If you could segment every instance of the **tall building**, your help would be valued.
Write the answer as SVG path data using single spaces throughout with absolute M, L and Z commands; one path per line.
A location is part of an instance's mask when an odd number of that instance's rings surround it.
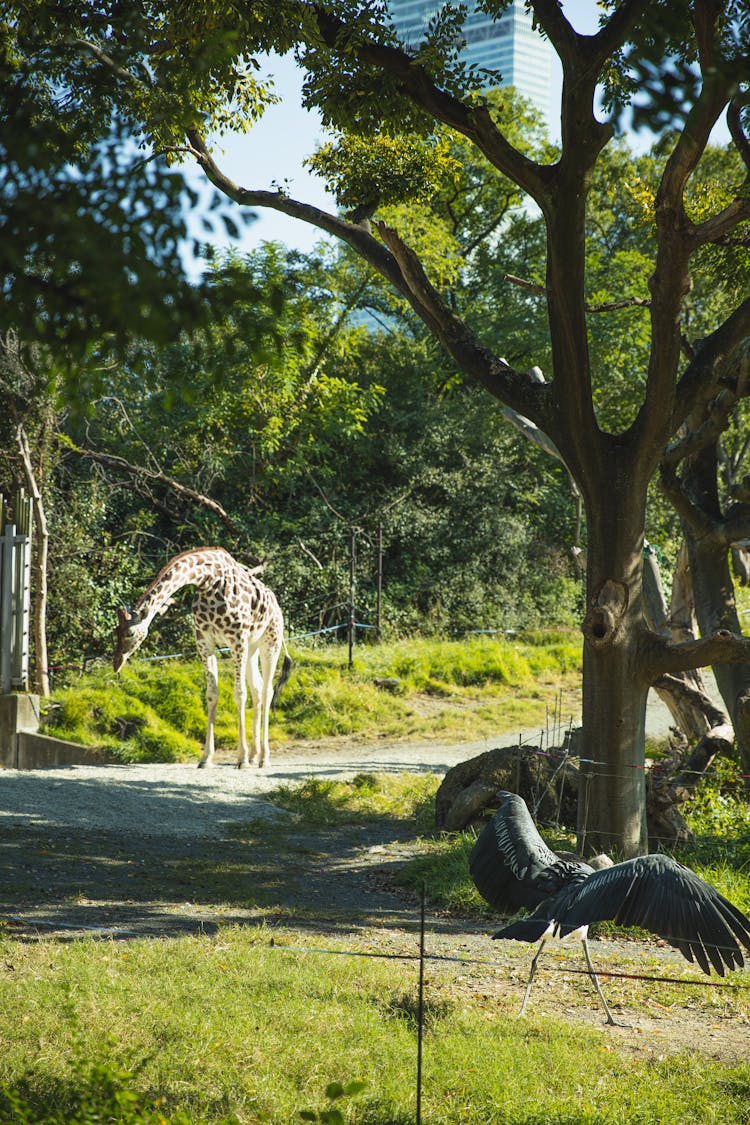
M 513 0 L 507 11 L 494 22 L 492 17 L 477 9 L 473 0 L 467 0 L 468 15 L 463 27 L 464 46 L 461 57 L 466 63 L 500 71 L 504 85 L 511 85 L 534 104 L 548 121 L 550 114 L 550 94 L 552 63 L 551 45 L 537 32 L 533 30 L 531 14 L 525 10 L 523 0 Z M 417 46 L 423 38 L 429 22 L 443 6 L 440 0 L 389 0 L 389 7 L 397 34 L 408 46 Z

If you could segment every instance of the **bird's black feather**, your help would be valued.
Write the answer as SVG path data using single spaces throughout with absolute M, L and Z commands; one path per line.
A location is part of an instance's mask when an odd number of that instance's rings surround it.
M 695 873 L 664 854 L 656 854 L 638 857 L 596 872 L 587 865 L 562 861 L 544 845 L 520 796 L 504 793 L 502 804 L 477 841 L 470 857 L 470 871 L 480 894 L 501 911 L 535 907 L 532 915 L 503 927 L 493 936 L 535 942 L 553 925 L 556 936 L 564 937 L 581 928 L 608 919 L 624 926 L 638 926 L 665 938 L 690 961 L 694 961 L 708 974 L 712 966 L 722 976 L 726 970 L 744 966 L 743 949 L 750 951 L 750 919 Z
M 502 803 L 494 817 L 482 830 L 469 856 L 471 878 L 483 898 L 500 911 L 513 912 L 521 908 L 532 909 L 573 880 L 594 871 L 589 865 L 564 861 L 549 849 L 537 831 L 523 799 L 515 794 L 501 791 Z

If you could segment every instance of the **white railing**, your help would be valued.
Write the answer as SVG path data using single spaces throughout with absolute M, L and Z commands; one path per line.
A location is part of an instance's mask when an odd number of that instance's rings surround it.
M 28 692 L 29 658 L 30 579 L 31 560 L 29 503 L 27 497 L 18 497 L 14 506 L 17 523 L 8 521 L 5 504 L 0 496 L 0 694 L 8 694 L 13 691 Z

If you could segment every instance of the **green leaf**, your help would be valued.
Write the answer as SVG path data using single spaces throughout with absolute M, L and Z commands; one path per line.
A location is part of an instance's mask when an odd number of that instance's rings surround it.
M 320 1115 L 320 1121 L 326 1125 L 345 1125 L 343 1116 L 338 1109 L 331 1109 L 333 1110 L 322 1111 Z

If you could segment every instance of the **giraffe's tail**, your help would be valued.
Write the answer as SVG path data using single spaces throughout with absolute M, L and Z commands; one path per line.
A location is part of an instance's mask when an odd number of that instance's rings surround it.
M 293 662 L 284 644 L 284 659 L 280 677 L 275 687 L 270 707 L 274 708 L 283 689 L 290 677 L 293 666 Z

